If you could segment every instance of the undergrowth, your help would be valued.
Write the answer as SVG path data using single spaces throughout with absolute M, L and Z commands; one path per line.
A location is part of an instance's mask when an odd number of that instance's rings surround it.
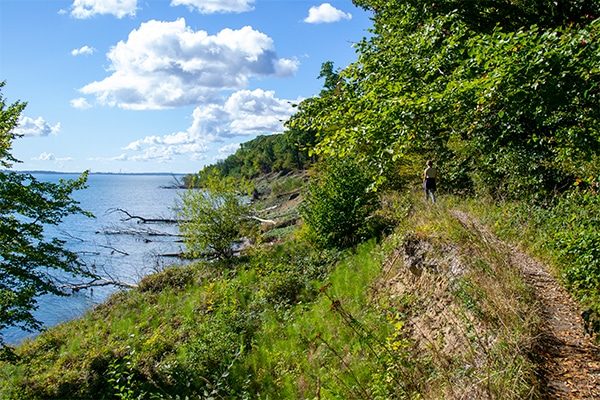
M 0 397 L 10 399 L 30 398 L 157 399 L 198 398 L 231 399 L 368 399 L 535 398 L 537 385 L 532 365 L 527 356 L 536 328 L 535 310 L 529 291 L 512 268 L 506 267 L 506 256 L 454 219 L 443 204 L 427 208 L 419 201 L 391 194 L 380 213 L 398 224 L 393 233 L 381 241 L 371 240 L 343 252 L 314 248 L 305 242 L 292 242 L 252 250 L 225 269 L 217 263 L 201 263 L 186 267 L 175 267 L 144 279 L 137 289 L 116 295 L 81 319 L 50 329 L 17 349 L 20 362 L 0 364 Z
M 548 262 L 554 269 L 555 273 L 580 303 L 582 307 L 588 330 L 595 332 L 598 340 L 600 339 L 600 195 L 592 190 L 574 190 L 558 197 L 552 205 L 544 207 L 524 202 L 493 203 L 488 201 L 471 201 L 468 207 L 488 224 L 494 228 L 496 233 L 503 238 L 517 243 Z
M 440 399 L 472 398 L 515 399 L 538 398 L 538 388 L 534 364 L 529 356 L 539 325 L 538 313 L 531 291 L 523 281 L 517 269 L 508 262 L 509 256 L 501 249 L 495 247 L 474 228 L 463 225 L 452 213 L 452 205 L 443 201 L 433 206 L 414 199 L 411 215 L 395 233 L 399 243 L 389 265 L 385 270 L 382 281 L 389 294 L 390 305 L 397 313 L 403 326 L 400 333 L 412 346 L 410 353 L 416 367 L 413 378 L 420 397 Z M 392 391 L 389 398 L 403 398 Z

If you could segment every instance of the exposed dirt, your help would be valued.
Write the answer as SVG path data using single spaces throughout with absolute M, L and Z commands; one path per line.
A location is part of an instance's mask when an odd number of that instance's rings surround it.
M 441 371 L 455 368 L 470 372 L 444 376 L 443 380 L 444 388 L 440 388 L 435 382 L 419 389 L 423 399 L 475 399 L 482 400 L 491 399 L 482 380 L 473 377 L 486 361 L 486 350 L 494 340 L 493 333 L 480 324 L 476 319 L 457 304 L 453 294 L 457 280 L 466 272 L 467 268 L 462 262 L 459 249 L 448 243 L 437 243 L 424 236 L 409 233 L 389 257 L 383 267 L 383 273 L 373 290 L 387 292 L 392 300 L 397 302 L 398 310 L 403 316 L 404 325 L 402 331 L 410 340 L 413 360 L 419 373 L 427 374 L 426 369 L 436 366 Z M 407 306 L 402 304 L 402 298 L 414 298 Z M 481 339 L 480 343 L 472 343 L 472 335 Z M 470 332 L 465 327 L 468 323 Z
M 543 320 L 542 331 L 536 342 L 532 357 L 539 367 L 540 378 L 543 384 L 543 395 L 548 399 L 600 399 L 600 349 L 585 332 L 581 311 L 567 292 L 556 280 L 545 265 L 530 257 L 519 249 L 500 240 L 476 220 L 464 212 L 455 211 L 451 212 L 467 229 L 477 231 L 491 245 L 508 252 L 511 264 L 520 268 L 527 283 L 535 289 L 535 298 L 539 302 Z

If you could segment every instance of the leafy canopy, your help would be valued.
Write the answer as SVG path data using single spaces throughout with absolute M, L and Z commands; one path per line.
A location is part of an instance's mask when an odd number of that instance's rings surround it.
M 373 35 L 357 44 L 358 61 L 341 71 L 336 85 L 301 103 L 298 112 L 287 125 L 292 129 L 317 132 L 317 154 L 341 158 L 352 156 L 371 166 L 376 187 L 381 186 L 406 165 L 414 165 L 416 160 L 435 159 L 443 173 L 442 185 L 455 190 L 476 188 L 503 197 L 518 197 L 549 193 L 567 187 L 576 178 L 598 169 L 596 162 L 600 145 L 600 3 L 587 1 L 491 1 L 355 0 L 355 4 L 374 11 Z M 330 65 L 324 65 L 324 72 L 334 72 Z

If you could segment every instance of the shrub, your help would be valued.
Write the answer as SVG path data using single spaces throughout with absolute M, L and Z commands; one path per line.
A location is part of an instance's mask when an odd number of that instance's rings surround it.
M 325 247 L 336 247 L 341 248 L 354 245 L 369 234 L 368 218 L 377 206 L 377 194 L 369 190 L 372 182 L 369 174 L 354 161 L 337 159 L 332 162 L 324 163 L 319 174 L 309 182 L 305 199 L 300 211 L 308 228 L 310 237 L 317 243 Z
M 561 198 L 555 207 L 548 212 L 548 217 L 545 228 L 550 235 L 551 240 L 545 245 L 559 255 L 565 266 L 563 275 L 568 286 L 581 298 L 600 313 L 600 195 L 590 190 L 577 190 Z
M 140 282 L 138 286 L 139 291 L 146 292 L 158 293 L 166 289 L 171 288 L 179 291 L 184 289 L 189 285 L 193 283 L 196 276 L 196 272 L 193 267 L 179 266 L 174 266 L 168 268 L 161 272 L 144 277 Z
M 203 189 L 191 189 L 185 192 L 182 198 L 183 202 L 181 214 L 184 222 L 180 224 L 180 230 L 184 236 L 188 254 L 192 257 L 214 256 L 220 259 L 230 259 L 234 254 L 234 244 L 250 233 L 255 223 L 250 217 L 252 207 L 244 197 L 249 192 L 249 185 L 229 177 L 223 177 L 217 173 L 213 173 L 205 177 Z

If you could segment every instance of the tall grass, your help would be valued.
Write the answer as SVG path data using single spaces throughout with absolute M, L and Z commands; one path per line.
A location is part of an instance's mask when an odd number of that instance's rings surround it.
M 284 321 L 275 313 L 266 314 L 261 331 L 256 335 L 254 345 L 243 366 L 253 377 L 253 391 L 261 398 L 327 398 L 338 396 L 346 398 L 363 398 L 370 388 L 372 374 L 378 368 L 368 347 L 371 335 L 384 340 L 388 332 L 388 326 L 370 302 L 369 287 L 378 275 L 381 267 L 381 255 L 373 241 L 358 246 L 356 252 L 339 264 L 321 288 L 321 295 L 315 303 L 309 306 L 298 304 Z
M 517 243 L 530 252 L 545 260 L 553 269 L 555 274 L 565 285 L 579 302 L 588 320 L 590 331 L 594 331 L 600 341 L 600 194 L 587 190 L 574 190 L 557 198 L 553 204 L 545 207 L 524 202 L 494 203 L 487 201 L 470 201 L 468 208 L 493 227 L 496 233 L 507 240 Z
M 502 252 L 474 230 L 462 225 L 449 212 L 449 204 L 427 205 L 413 198 L 411 207 L 406 201 L 388 202 L 402 206 L 396 231 L 382 242 L 369 241 L 343 253 L 321 251 L 305 244 L 289 243 L 252 252 L 237 262 L 236 268 L 218 269 L 218 265 L 204 264 L 171 269 L 144 279 L 138 289 L 117 295 L 82 319 L 53 328 L 17 349 L 22 361 L 16 364 L 0 364 L 0 397 L 9 399 L 32 398 L 149 398 L 164 399 L 192 397 L 282 399 L 314 398 L 319 399 L 516 398 L 534 398 L 536 385 L 532 364 L 526 356 L 536 324 L 530 293 Z

